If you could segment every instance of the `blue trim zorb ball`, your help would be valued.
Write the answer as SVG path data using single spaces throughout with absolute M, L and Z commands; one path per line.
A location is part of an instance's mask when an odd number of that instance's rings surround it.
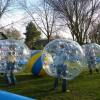
M 85 61 L 86 65 L 87 66 L 91 65 L 92 68 L 100 68 L 100 45 L 99 45 L 95 43 L 89 43 L 82 46 L 82 47 L 85 54 L 85 59 L 86 57 Z
M 43 51 L 42 57 L 43 67 L 46 72 L 48 75 L 56 77 L 61 78 L 68 80 L 74 79 L 77 76 L 81 73 L 84 61 L 84 54 L 82 49 L 80 45 L 76 42 L 71 40 L 61 39 L 57 39 L 52 41 L 46 45 Z
M 10 70 L 14 70 L 14 72 L 18 72 L 23 69 L 24 66 L 22 65 L 25 65 L 28 61 L 30 54 L 28 47 L 22 42 L 21 42 L 17 40 L 8 39 L 6 40 L 0 40 L 0 73 L 5 73 L 9 71 Z M 14 66 L 11 66 L 11 65 L 8 60 L 8 59 L 12 61 L 14 64 Z M 12 67 L 14 68 L 11 68 Z

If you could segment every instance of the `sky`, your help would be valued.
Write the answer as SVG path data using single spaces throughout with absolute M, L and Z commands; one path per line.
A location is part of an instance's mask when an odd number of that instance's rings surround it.
M 24 32 L 24 27 L 22 27 L 23 21 L 22 19 L 20 22 L 20 18 L 21 19 L 26 16 L 23 16 L 23 13 L 19 11 L 16 11 L 15 13 L 3 16 L 3 18 L 1 20 L 1 25 L 3 26 L 7 26 L 5 25 L 11 24 L 7 27 L 13 27 L 11 26 L 15 27 L 22 32 Z M 17 23 L 15 22 L 18 21 Z
M 8 13 L 4 15 L 3 16 L 0 20 L 0 26 L 3 26 L 1 27 L 6 26 L 5 28 L 8 28 L 13 27 L 17 29 L 19 32 L 20 30 L 20 32 L 22 36 L 22 37 L 26 37 L 22 34 L 26 32 L 25 27 L 27 25 L 26 21 L 27 23 L 30 19 L 24 14 L 26 13 L 21 10 L 16 10 L 12 12 L 8 14 Z M 35 6 L 39 0 L 29 0 L 32 1 L 34 4 Z
M 5 26 L 9 24 L 11 24 L 7 27 L 6 28 L 10 27 L 14 27 L 15 28 L 19 31 L 20 31 L 21 34 L 24 39 L 25 37 L 26 36 L 22 34 L 25 33 L 26 29 L 25 31 L 25 28 L 27 24 L 26 22 L 29 22 L 30 18 L 27 16 L 26 16 L 25 12 L 24 12 L 21 10 L 15 10 L 15 11 L 9 14 L 4 15 L 0 20 L 0 24 L 1 26 Z M 71 38 L 71 35 L 70 34 L 66 35 L 65 36 L 66 32 L 65 31 L 61 31 L 62 36 L 61 34 L 61 36 L 67 38 Z M 39 2 L 38 4 L 39 0 L 31 0 L 34 4 L 35 5 L 39 4 Z M 67 31 L 68 33 L 70 32 L 68 31 Z M 42 37 L 44 37 L 43 35 Z

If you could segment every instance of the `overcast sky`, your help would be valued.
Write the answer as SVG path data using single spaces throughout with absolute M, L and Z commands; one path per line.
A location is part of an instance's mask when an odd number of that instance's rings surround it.
M 10 13 L 5 15 L 0 19 L 0 26 L 6 26 L 6 25 L 9 25 L 9 26 L 6 27 L 5 28 L 13 27 L 20 31 L 21 33 L 24 33 L 26 30 L 25 30 L 26 23 L 25 22 L 31 19 L 28 18 L 27 17 L 22 10 L 16 10 Z M 37 4 L 38 0 L 32 0 L 32 2 L 34 2 L 34 5 L 36 5 Z M 9 24 L 10 24 L 10 25 Z M 23 35 L 23 34 L 22 34 Z
M 26 16 L 24 12 L 21 10 L 15 10 L 13 13 L 4 15 L 0 20 L 0 22 L 1 26 L 5 26 L 9 24 L 12 24 L 5 28 L 12 27 L 13 27 L 20 31 L 21 33 L 25 33 L 26 29 L 25 31 L 25 26 L 27 25 L 26 21 L 27 23 L 30 19 L 30 18 Z M 35 5 L 39 4 L 39 1 L 41 0 L 31 0 L 34 2 L 34 6 Z M 66 36 L 67 39 L 67 37 L 70 38 L 71 36 L 72 35 L 67 35 L 69 36 L 64 35 L 65 34 L 64 31 L 61 31 L 62 34 L 63 32 L 63 36 L 64 38 Z M 25 37 L 23 34 L 21 35 L 24 37 Z M 17 22 L 16 23 L 16 21 L 17 21 Z
M 3 17 L 0 19 L 0 23 L 2 26 L 5 26 L 12 23 L 15 23 L 15 24 L 13 24 L 14 28 L 16 26 L 16 28 L 18 28 L 21 32 L 24 32 L 25 30 L 23 27 L 20 27 L 20 26 L 23 26 L 23 22 L 25 22 L 25 20 L 27 20 L 28 18 L 25 18 L 26 16 L 23 10 L 18 9 L 13 11 L 13 12 L 11 12 L 9 14 L 3 15 Z M 29 0 L 29 1 L 32 1 L 34 5 L 37 5 L 40 0 Z M 14 22 L 18 21 L 17 23 Z M 23 19 L 24 17 L 25 19 Z M 19 20 L 21 20 L 19 21 Z M 22 19 L 23 19 L 23 20 Z M 10 26 L 9 27 L 10 27 Z

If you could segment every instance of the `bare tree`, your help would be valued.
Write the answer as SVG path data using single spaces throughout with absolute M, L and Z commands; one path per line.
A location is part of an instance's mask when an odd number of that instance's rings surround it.
M 66 22 L 67 25 L 70 30 L 71 33 L 73 37 L 73 40 L 76 40 L 79 44 L 83 44 L 86 41 L 87 35 L 89 32 L 91 28 L 91 24 L 95 21 L 94 20 L 96 21 L 97 18 L 96 18 L 99 13 L 100 7 L 100 0 L 46 0 L 44 1 L 50 5 L 50 6 L 54 8 L 54 10 L 58 12 L 61 16 L 61 18 L 63 18 Z
M 0 0 L 0 18 L 6 13 L 9 11 L 11 10 L 9 8 L 11 7 L 12 1 L 15 1 L 13 0 Z
M 89 39 L 90 37 L 91 42 L 95 42 L 99 44 L 100 44 L 100 22 L 94 24 L 92 29 L 89 34 Z
M 25 11 L 29 14 L 32 19 L 32 20 L 42 33 L 47 37 L 48 41 L 49 42 L 52 35 L 54 35 L 54 33 L 55 33 L 61 29 L 59 26 L 60 26 L 58 22 L 57 14 L 56 13 L 48 4 L 44 2 L 46 0 L 41 0 L 43 1 L 42 4 L 37 7 L 34 7 L 33 2 L 29 2 L 29 0 L 27 4 L 27 0 L 22 0 L 24 1 L 20 2 L 20 4 Z

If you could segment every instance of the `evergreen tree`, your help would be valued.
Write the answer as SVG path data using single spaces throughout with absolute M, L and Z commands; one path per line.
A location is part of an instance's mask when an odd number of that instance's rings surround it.
M 35 49 L 35 44 L 34 46 L 35 41 L 39 39 L 41 34 L 41 32 L 37 30 L 37 29 L 34 23 L 32 22 L 28 23 L 28 25 L 26 27 L 26 31 L 25 36 L 26 34 L 26 38 L 25 42 L 27 46 L 31 49 Z

